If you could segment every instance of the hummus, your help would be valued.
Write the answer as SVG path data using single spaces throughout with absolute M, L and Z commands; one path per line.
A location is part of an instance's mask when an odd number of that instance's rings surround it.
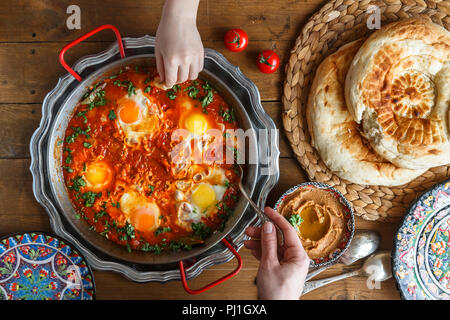
M 305 249 L 310 259 L 315 259 L 327 256 L 335 250 L 341 241 L 344 233 L 345 225 L 343 205 L 330 193 L 324 190 L 313 188 L 304 188 L 294 192 L 284 199 L 280 207 L 279 212 L 294 225 Z

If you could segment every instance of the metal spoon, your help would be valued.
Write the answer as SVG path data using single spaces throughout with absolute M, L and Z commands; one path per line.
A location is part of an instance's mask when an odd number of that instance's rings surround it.
M 280 228 L 264 213 L 264 211 L 259 208 L 248 195 L 244 188 L 242 184 L 243 176 L 243 170 L 241 166 L 242 165 L 237 164 L 236 165 L 239 169 L 240 178 L 239 181 L 238 185 L 240 190 L 244 197 L 255 211 L 257 214 L 259 218 L 263 223 L 268 221 L 272 223 L 276 228 L 277 230 L 277 235 L 278 243 L 281 247 L 284 243 L 284 236 Z
M 380 242 L 381 238 L 378 232 L 370 230 L 357 230 L 354 235 L 353 239 L 347 249 L 337 261 L 337 263 L 341 263 L 346 265 L 350 265 L 357 261 L 370 255 L 378 249 Z M 319 268 L 308 273 L 306 280 L 307 281 L 314 277 L 323 271 L 334 265 L 330 265 Z
M 302 294 L 305 294 L 311 291 L 323 286 L 339 280 L 354 276 L 370 276 L 372 281 L 379 282 L 384 281 L 392 277 L 391 264 L 391 251 L 383 250 L 371 255 L 364 263 L 360 269 L 354 271 L 328 278 L 306 282 Z

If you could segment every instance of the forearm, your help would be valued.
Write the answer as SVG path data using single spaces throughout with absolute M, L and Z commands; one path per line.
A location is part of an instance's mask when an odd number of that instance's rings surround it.
M 178 20 L 189 21 L 195 24 L 196 20 L 198 6 L 199 4 L 199 0 L 167 0 L 163 8 L 162 15 L 161 19 Z

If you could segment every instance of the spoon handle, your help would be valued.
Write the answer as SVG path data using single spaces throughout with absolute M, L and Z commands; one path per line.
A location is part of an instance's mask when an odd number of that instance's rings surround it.
M 308 281 L 322 272 L 330 267 L 331 265 L 327 266 L 325 266 L 314 270 L 308 273 L 306 277 L 306 281 Z
M 261 221 L 264 222 L 270 221 L 275 226 L 277 230 L 277 235 L 278 243 L 281 247 L 284 243 L 284 236 L 280 228 L 268 218 L 266 214 L 259 208 L 247 194 L 243 188 L 242 184 L 239 184 L 239 189 L 240 187 L 241 192 L 252 207 L 254 209 L 258 216 Z
M 361 274 L 361 270 L 359 269 L 354 271 L 335 276 L 323 279 L 305 282 L 304 288 L 302 294 L 303 295 L 311 291 L 321 287 L 329 284 L 346 278 L 355 276 Z

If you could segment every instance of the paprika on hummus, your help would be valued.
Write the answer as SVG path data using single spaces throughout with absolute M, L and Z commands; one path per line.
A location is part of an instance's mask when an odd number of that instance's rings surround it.
M 304 248 L 311 259 L 315 259 L 327 256 L 335 250 L 341 241 L 343 236 L 345 227 L 344 210 L 343 205 L 330 193 L 324 190 L 313 188 L 303 188 L 294 192 L 284 199 L 278 211 L 294 225 Z

